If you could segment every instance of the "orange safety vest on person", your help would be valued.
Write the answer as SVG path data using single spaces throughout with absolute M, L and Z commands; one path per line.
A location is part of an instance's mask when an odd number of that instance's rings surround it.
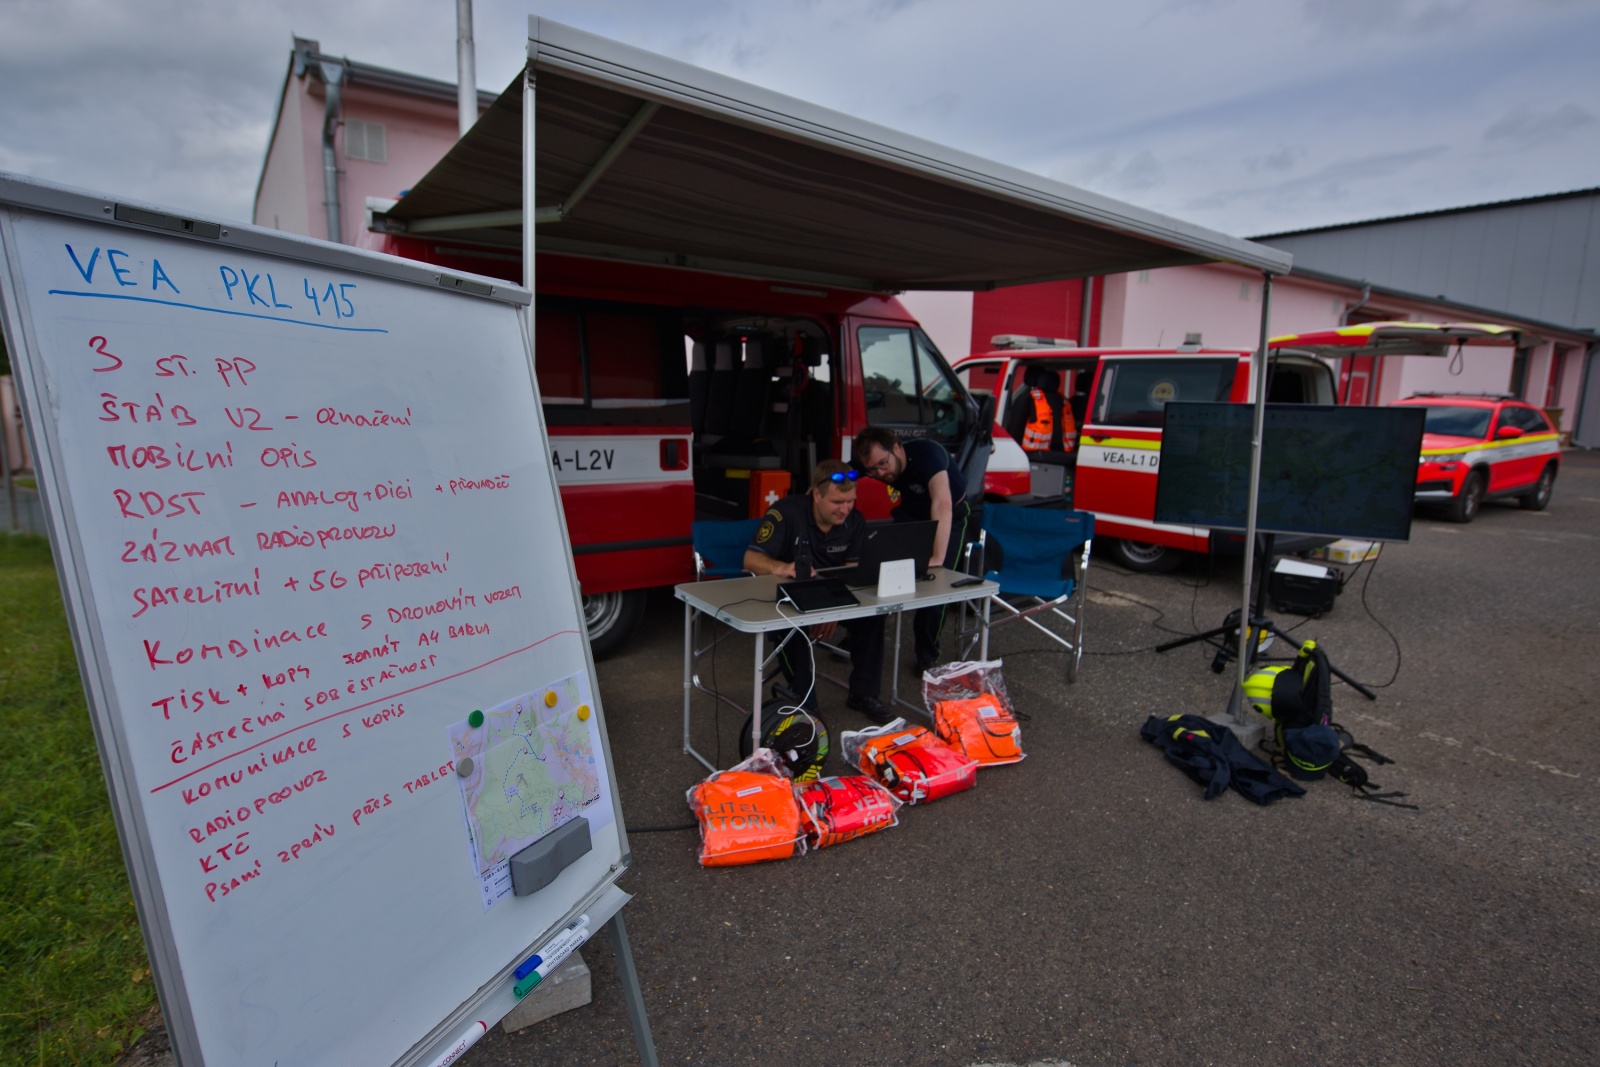
M 1074 450 L 1078 439 L 1077 426 L 1070 408 L 1067 404 L 1063 403 L 1060 419 L 1060 423 L 1062 443 L 1061 447 L 1062 451 L 1070 452 Z
M 1022 448 L 1027 451 L 1042 451 L 1049 450 L 1054 426 L 1054 418 L 1044 391 L 1036 387 L 1029 390 L 1034 408 L 1033 416 L 1025 427 Z

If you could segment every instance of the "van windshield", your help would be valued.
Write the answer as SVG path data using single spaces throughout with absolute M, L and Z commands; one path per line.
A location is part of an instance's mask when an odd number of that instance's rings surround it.
M 886 425 L 908 436 L 931 436 L 945 443 L 953 443 L 961 434 L 961 398 L 956 380 L 928 338 L 919 330 L 896 326 L 863 326 L 857 330 L 868 419 L 875 425 Z
M 1172 401 L 1225 401 L 1229 399 L 1237 369 L 1237 360 L 1233 358 L 1175 358 L 1171 359 L 1105 359 L 1092 421 L 1102 424 L 1157 428 L 1162 425 L 1165 403 Z

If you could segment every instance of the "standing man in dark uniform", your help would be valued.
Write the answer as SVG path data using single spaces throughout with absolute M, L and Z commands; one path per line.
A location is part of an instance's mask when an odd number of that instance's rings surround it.
M 895 522 L 936 520 L 937 526 L 930 566 L 955 568 L 963 546 L 977 534 L 962 472 L 944 447 L 934 440 L 920 439 L 902 442 L 887 428 L 867 426 L 854 439 L 854 460 L 866 474 L 889 485 Z M 914 616 L 915 671 L 918 676 L 939 661 L 939 640 L 945 609 L 941 606 L 919 609 Z
M 808 495 L 784 497 L 767 511 L 743 557 L 743 568 L 754 573 L 796 578 L 795 562 L 803 542 L 812 567 L 818 569 L 858 562 L 867 524 L 855 509 L 857 472 L 838 460 L 824 460 L 816 466 Z M 847 705 L 880 725 L 895 717 L 880 698 L 882 680 L 884 616 L 874 615 L 846 620 L 852 664 Z M 814 659 L 809 642 L 797 631 L 790 631 L 778 649 L 779 663 L 789 687 L 801 697 L 811 692 L 810 704 L 814 705 Z M 830 639 L 838 624 L 830 622 L 810 628 L 815 639 Z

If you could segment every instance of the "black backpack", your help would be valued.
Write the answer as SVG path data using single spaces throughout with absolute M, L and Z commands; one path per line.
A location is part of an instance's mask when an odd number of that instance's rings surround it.
M 1327 775 L 1349 786 L 1358 798 L 1416 810 L 1416 805 L 1399 803 L 1397 798 L 1408 795 L 1402 791 L 1378 792 L 1381 786 L 1371 781 L 1366 767 L 1352 757 L 1358 756 L 1380 765 L 1394 762 L 1368 746 L 1355 741 L 1350 732 L 1332 720 L 1331 669 L 1326 655 L 1312 639 L 1303 643 L 1294 662 L 1273 678 L 1269 716 L 1275 721 L 1273 762 L 1300 780 L 1313 780 Z

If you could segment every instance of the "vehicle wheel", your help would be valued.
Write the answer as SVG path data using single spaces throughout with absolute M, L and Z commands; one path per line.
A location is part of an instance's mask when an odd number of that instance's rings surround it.
M 1484 498 L 1485 488 L 1485 479 L 1482 471 L 1471 471 L 1464 483 L 1461 491 L 1448 505 L 1447 517 L 1452 521 L 1459 523 L 1470 523 L 1479 511 Z
M 1521 507 L 1529 510 L 1540 511 L 1547 509 L 1551 498 L 1556 472 L 1555 464 L 1548 464 L 1543 470 L 1538 480 L 1531 491 L 1518 499 Z
M 1111 542 L 1111 555 L 1114 560 L 1131 571 L 1150 573 L 1165 573 L 1176 569 L 1183 561 L 1184 552 L 1166 545 L 1128 540 L 1118 538 Z
M 582 596 L 583 619 L 589 637 L 592 654 L 596 660 L 603 659 L 621 647 L 633 633 L 643 617 L 646 597 L 646 590 L 625 590 Z

